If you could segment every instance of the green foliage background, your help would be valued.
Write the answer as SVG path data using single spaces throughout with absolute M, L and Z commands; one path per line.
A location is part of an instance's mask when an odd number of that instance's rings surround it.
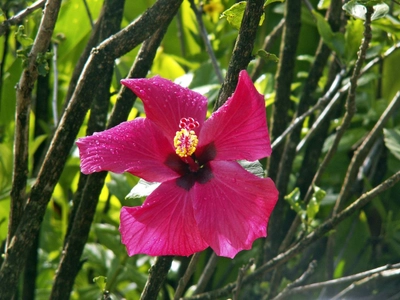
M 319 191 L 308 205 L 302 202 L 305 196 L 304 188 L 297 189 L 303 169 L 307 167 L 305 152 L 315 147 L 322 147 L 316 159 L 320 163 L 331 147 L 346 110 L 344 94 L 329 117 L 327 131 L 321 133 L 320 145 L 306 144 L 306 148 L 296 153 L 285 188 L 281 193 L 281 208 L 271 220 L 269 235 L 276 236 L 270 232 L 279 226 L 288 230 L 296 212 L 303 217 L 293 239 L 286 249 L 273 248 L 265 240 L 257 240 L 251 250 L 242 252 L 234 259 L 218 258 L 217 264 L 205 292 L 215 290 L 237 280 L 239 269 L 254 257 L 256 264 L 248 270 L 247 274 L 285 250 L 330 218 L 334 204 L 341 190 L 348 166 L 355 151 L 371 130 L 400 89 L 399 69 L 400 63 L 400 6 L 389 2 L 390 11 L 387 16 L 373 21 L 371 42 L 366 54 L 366 64 L 376 58 L 384 57 L 359 78 L 355 101 L 357 110 L 332 159 L 315 189 Z M 241 287 L 240 299 L 270 299 L 301 275 L 312 260 L 318 261 L 315 270 L 302 284 L 340 278 L 388 264 L 400 263 L 400 185 L 394 187 L 382 193 L 303 252 L 291 257 L 281 268 L 275 267 L 275 276 L 270 272 Z M 138 179 L 128 174 L 120 175 L 108 174 L 100 196 L 90 234 L 81 258 L 82 266 L 70 295 L 70 299 L 139 299 L 148 277 L 148 271 L 155 258 L 142 255 L 128 257 L 119 237 L 119 211 L 122 205 L 140 205 L 143 199 L 124 199 Z M 48 72 L 38 80 L 32 94 L 33 99 L 29 127 L 29 174 L 26 188 L 28 196 L 40 165 L 40 156 L 44 155 L 65 106 L 65 99 L 72 74 L 93 30 L 87 10 L 82 0 L 64 0 L 62 4 L 49 49 L 53 56 L 47 59 Z M 364 32 L 363 21 L 342 14 L 342 26 L 340 31 L 333 30 L 324 16 L 331 3 L 323 0 L 308 3 L 315 8 L 312 12 L 303 4 L 301 12 L 301 30 L 295 53 L 294 75 L 291 81 L 290 102 L 282 119 L 291 120 L 297 113 L 300 99 L 321 39 L 333 51 L 311 96 L 310 107 L 323 95 L 330 79 L 329 70 L 334 63 L 345 70 L 340 86 L 344 86 L 349 82 Z M 20 56 L 29 54 L 29 48 L 36 36 L 43 11 L 39 8 L 18 24 L 11 26 L 0 38 L 1 67 L 0 132 L 0 231 L 1 253 L 5 253 L 12 187 L 16 96 L 15 88 L 23 71 L 23 60 Z M 199 27 L 189 1 L 185 0 L 169 27 L 158 49 L 148 77 L 159 75 L 189 87 L 207 96 L 211 113 L 221 87 L 200 34 Z M 41 226 L 39 242 L 37 246 L 38 260 L 35 264 L 38 274 L 33 278 L 35 299 L 49 299 L 61 254 L 80 174 L 78 152 L 74 144 L 50 200 Z M 400 170 L 400 115 L 398 109 L 393 112 L 370 151 L 355 182 L 346 206 L 396 172 Z M 285 3 L 273 2 L 266 6 L 264 20 L 259 27 L 253 49 L 253 58 L 248 67 L 250 75 L 256 69 L 261 59 L 266 59 L 253 79 L 257 88 L 265 97 L 269 126 L 273 128 L 278 66 L 273 55 L 279 58 L 284 46 L 280 33 L 262 58 L 255 53 L 263 47 L 264 40 L 284 17 Z M 219 18 L 220 14 L 236 3 L 232 0 L 204 1 L 202 18 L 220 69 L 225 75 L 239 31 L 224 18 Z M 138 52 L 138 47 L 115 61 L 112 83 L 109 88 L 110 95 L 109 114 L 115 105 L 121 79 L 126 77 Z M 191 258 L 176 257 L 158 299 L 173 299 L 178 282 L 188 265 Z M 363 286 L 353 295 L 380 297 L 398 295 L 400 291 L 391 277 L 375 285 Z M 134 0 L 125 3 L 121 28 L 126 27 L 155 2 L 150 0 Z M 212 253 L 208 250 L 201 254 L 185 292 L 188 297 L 192 294 Z M 1 2 L 2 15 L 0 21 L 4 22 L 30 5 L 32 1 L 17 0 Z M 36 120 L 38 89 L 39 84 L 48 91 L 46 120 Z M 321 289 L 291 297 L 306 299 L 336 295 L 350 283 L 325 290 Z M 86 0 L 93 22 L 98 19 L 103 3 L 99 0 Z M 306 136 L 321 110 L 317 110 L 302 123 L 300 139 Z M 129 115 L 129 120 L 144 114 L 141 102 L 137 99 Z M 21 278 L 15 296 L 20 299 L 27 282 Z M 86 136 L 88 113 L 76 138 Z M 46 68 L 46 59 L 39 63 L 38 70 Z M 57 115 L 52 109 L 52 100 L 57 104 Z M 386 57 L 383 53 L 392 48 L 394 52 Z M 332 234 L 333 245 L 326 242 Z M 262 161 L 264 168 L 271 164 L 267 161 Z M 56 100 L 51 99 L 56 86 Z

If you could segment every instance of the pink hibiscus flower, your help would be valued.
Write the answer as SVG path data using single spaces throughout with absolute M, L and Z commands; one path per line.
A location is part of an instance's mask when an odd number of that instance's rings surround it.
M 147 198 L 141 207 L 122 207 L 120 231 L 129 256 L 141 253 L 154 256 L 165 255 L 177 255 L 188 256 L 210 246 L 218 255 L 233 258 L 240 250 L 250 249 L 254 240 L 267 235 L 267 223 L 279 195 L 271 179 L 258 177 L 245 170 L 236 160 L 254 161 L 270 155 L 271 149 L 267 126 L 264 99 L 256 90 L 246 71 L 241 71 L 236 91 L 229 100 L 206 120 L 207 100 L 204 96 L 159 77 L 147 79 L 127 79 L 120 81 L 143 100 L 146 117 L 133 120 L 76 141 L 80 151 L 82 173 L 88 174 L 105 170 L 117 173 L 128 172 L 147 181 L 161 183 Z

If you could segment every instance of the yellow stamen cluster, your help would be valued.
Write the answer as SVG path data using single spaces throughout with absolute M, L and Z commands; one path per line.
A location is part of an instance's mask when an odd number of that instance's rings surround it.
M 184 128 L 179 131 L 177 131 L 175 136 L 174 139 L 174 146 L 176 150 L 176 154 L 180 156 L 181 157 L 187 157 L 192 155 L 195 151 L 198 143 L 198 139 L 197 136 L 193 130 L 189 130 L 185 128 Z

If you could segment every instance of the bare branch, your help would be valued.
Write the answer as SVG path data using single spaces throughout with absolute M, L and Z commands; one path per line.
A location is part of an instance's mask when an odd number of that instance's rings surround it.
M 204 291 L 215 270 L 216 266 L 217 266 L 218 256 L 213 252 L 206 265 L 203 272 L 200 277 L 195 290 L 193 294 L 195 295 L 200 293 Z
M 245 275 L 245 274 L 252 265 L 254 265 L 254 258 L 250 259 L 249 263 L 241 268 L 239 270 L 236 282 L 236 286 L 233 291 L 234 292 L 233 296 L 233 300 L 237 300 L 240 299 L 239 297 L 241 285 L 242 285 L 243 278 Z
M 197 22 L 199 26 L 201 36 L 205 44 L 206 50 L 210 58 L 215 72 L 219 81 L 221 85 L 224 81 L 223 76 L 221 70 L 219 66 L 213 50 L 209 38 L 208 40 L 208 35 L 202 19 L 202 11 L 198 9 L 196 5 L 193 0 L 189 0 L 191 7 L 195 14 Z
M 84 4 L 86 12 L 88 16 L 90 24 L 93 29 L 94 25 L 93 19 L 91 14 L 90 9 L 86 0 L 82 0 Z
M 101 172 L 92 174 L 88 176 L 81 174 L 79 182 L 78 190 L 74 198 L 74 208 L 72 212 L 71 222 L 65 244 L 61 262 L 60 263 L 52 290 L 52 299 L 68 299 L 70 293 L 72 289 L 75 278 L 79 270 L 79 263 L 85 244 L 87 240 L 96 209 L 99 198 L 107 172 Z M 154 59 L 158 47 L 161 42 L 168 27 L 167 23 L 158 30 L 147 40 L 143 44 L 129 73 L 129 77 L 145 77 Z M 121 122 L 126 120 L 136 97 L 123 85 L 117 98 L 118 100 L 110 117 L 108 128 Z M 104 129 L 107 109 L 108 105 L 103 105 L 97 102 L 97 108 L 93 108 L 88 127 L 88 134 Z M 118 15 L 122 16 L 123 1 L 106 1 L 105 10 L 114 17 Z M 97 98 L 107 97 L 103 102 L 108 103 L 109 95 L 107 91 L 110 85 L 113 65 L 111 61 L 108 67 L 109 77 L 106 83 L 97 90 L 104 96 L 98 95 Z M 116 22 L 112 22 L 115 26 L 119 25 L 118 18 Z M 116 8 L 120 8 L 119 13 L 112 10 Z M 92 106 L 95 106 L 96 100 Z
M 370 149 L 377 138 L 381 133 L 383 128 L 388 120 L 391 116 L 398 108 L 400 104 L 400 92 L 397 92 L 395 96 L 392 100 L 390 104 L 383 113 L 374 127 L 369 133 L 362 143 L 357 149 L 354 154 L 347 170 L 346 176 L 340 193 L 335 205 L 334 212 L 339 211 L 341 206 L 343 202 L 347 200 L 350 194 L 351 187 L 355 180 L 357 176 L 359 168 L 367 156 Z
M 338 91 L 324 110 L 318 117 L 309 130 L 307 134 L 303 139 L 298 145 L 296 151 L 299 152 L 312 136 L 325 118 L 325 117 L 338 102 L 342 95 L 348 91 L 350 87 L 350 82 L 345 85 Z M 370 70 L 377 64 L 388 57 L 399 49 L 400 49 L 400 41 L 387 50 L 384 54 L 375 58 L 365 65 L 361 71 L 360 76 L 364 74 Z
M 303 293 L 314 290 L 337 285 L 355 281 L 368 277 L 374 274 L 393 269 L 399 270 L 400 266 L 400 263 L 392 265 L 387 265 L 366 271 L 336 279 L 310 284 L 308 285 L 295 287 L 287 291 L 284 296 L 287 296 L 300 293 Z
M 54 125 L 55 127 L 58 123 L 58 108 L 57 104 L 58 84 L 58 67 L 57 63 L 58 47 L 58 43 L 54 43 L 53 46 L 53 57 L 52 61 L 53 71 L 53 90 L 52 109 L 53 115 Z
M 272 299 L 274 300 L 278 300 L 282 299 L 286 296 L 290 295 L 292 290 L 296 287 L 300 285 L 304 282 L 314 273 L 316 266 L 316 262 L 314 259 L 309 265 L 306 271 L 296 280 L 290 284 L 279 294 L 274 298 Z
M 10 26 L 15 25 L 21 22 L 23 19 L 36 10 L 43 7 L 43 6 L 46 1 L 47 0 L 38 0 L 24 10 L 20 12 L 16 15 L 4 21 L 0 25 L 0 36 L 2 36 Z
M 263 49 L 268 52 L 269 52 L 275 42 L 282 34 L 285 21 L 283 17 L 280 22 L 279 22 L 265 39 L 264 38 Z M 265 64 L 264 60 L 260 58 L 257 59 L 257 60 L 254 68 L 251 75 L 252 80 L 255 81 L 260 75 Z
M 45 53 L 48 49 L 53 31 L 58 15 L 59 9 L 61 4 L 61 0 L 48 0 L 44 12 L 39 28 L 38 32 L 27 59 L 27 65 L 23 72 L 16 89 L 16 115 L 14 145 L 14 167 L 11 194 L 11 203 L 8 235 L 6 244 L 10 244 L 12 238 L 21 220 L 25 201 L 25 192 L 28 173 L 28 155 L 29 133 L 29 117 L 32 99 L 31 94 L 38 75 L 37 65 L 36 60 L 39 53 Z
M 323 108 L 332 98 L 332 94 L 336 92 L 340 84 L 345 73 L 345 70 L 342 70 L 342 72 L 338 73 L 334 81 L 324 96 L 319 99 L 317 103 L 302 115 L 293 120 L 290 126 L 278 137 L 273 141 L 272 145 L 272 149 L 274 149 L 282 143 L 287 135 L 291 133 L 296 127 L 302 124 L 305 119 L 316 111 Z
M 193 255 L 183 277 L 180 278 L 176 291 L 175 290 L 174 300 L 178 300 L 180 299 L 189 280 L 193 274 L 196 268 L 201 252 L 198 252 Z
M 353 283 L 345 289 L 331 299 L 331 300 L 335 300 L 342 299 L 349 293 L 353 290 L 359 288 L 359 287 L 364 285 L 371 284 L 371 282 L 377 280 L 382 277 L 387 278 L 400 276 L 400 268 L 394 268 L 396 269 L 391 269 L 382 271 L 369 276 L 358 281 Z
M 308 203 L 311 198 L 313 191 L 313 186 L 318 182 L 326 168 L 329 163 L 336 152 L 340 141 L 348 127 L 349 127 L 352 119 L 356 111 L 355 101 L 356 91 L 358 85 L 357 81 L 360 75 L 361 69 L 363 64 L 365 60 L 366 52 L 369 46 L 369 43 L 372 37 L 371 28 L 371 17 L 373 12 L 372 8 L 368 10 L 366 16 L 366 20 L 364 23 L 365 30 L 364 31 L 364 38 L 361 44 L 353 74 L 350 80 L 350 86 L 346 103 L 346 112 L 344 116 L 341 124 L 336 134 L 335 138 L 331 147 L 322 162 L 313 179 L 312 183 L 309 188 L 304 200 L 305 203 Z
M 150 300 L 157 299 L 158 294 L 164 281 L 169 270 L 174 256 L 163 256 L 158 258 L 157 256 L 156 261 L 149 271 L 149 276 L 144 289 L 141 296 L 140 300 Z
M 223 104 L 233 92 L 237 84 L 240 70 L 246 69 L 251 59 L 255 39 L 257 30 L 263 10 L 264 1 L 260 0 L 249 0 L 247 3 L 239 33 L 229 64 L 226 76 L 219 93 L 218 99 L 214 108 L 214 111 Z

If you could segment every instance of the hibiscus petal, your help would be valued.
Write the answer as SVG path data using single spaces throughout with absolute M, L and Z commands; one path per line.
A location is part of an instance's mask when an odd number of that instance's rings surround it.
M 120 220 L 120 230 L 122 238 L 122 243 L 126 245 L 127 251 L 130 256 L 141 253 L 153 256 L 168 255 L 175 255 L 188 256 L 196 252 L 202 251 L 208 246 L 202 238 L 200 234 L 194 217 L 191 196 L 191 194 L 184 189 L 177 187 L 175 180 L 163 183 L 149 196 L 141 207 L 123 207 L 121 211 Z
M 121 83 L 131 89 L 143 102 L 145 110 L 146 116 L 161 128 L 171 143 L 177 131 L 180 130 L 179 125 L 181 118 L 187 118 L 191 117 L 198 121 L 201 127 L 205 119 L 207 108 L 207 99 L 200 94 L 178 85 L 166 79 L 157 76 L 149 79 L 127 79 L 121 80 Z M 196 134 L 198 129 L 195 128 Z
M 150 120 L 139 118 L 132 121 L 122 123 L 110 129 L 100 132 L 94 133 L 93 135 L 78 139 L 77 144 L 80 152 L 81 164 L 81 170 L 84 174 L 88 174 L 105 170 L 117 173 L 129 172 L 148 181 L 157 182 L 162 182 L 180 176 L 174 171 L 165 165 L 167 158 L 175 151 L 160 130 Z
M 201 156 L 202 148 L 212 143 L 215 148 L 216 154 L 215 160 L 246 160 L 253 161 L 271 155 L 271 148 L 266 119 L 265 102 L 263 96 L 257 92 L 249 76 L 246 71 L 241 71 L 239 75 L 239 81 L 236 89 L 232 97 L 209 118 L 203 125 L 199 138 L 198 153 L 195 154 Z
M 237 162 L 219 161 L 213 161 L 209 163 L 213 174 L 213 178 L 205 183 L 196 183 L 193 188 L 195 193 L 194 204 L 195 217 L 199 227 L 202 237 L 218 255 L 233 258 L 240 251 L 244 249 L 250 249 L 253 242 L 257 238 L 266 236 L 267 223 L 278 198 L 278 192 L 272 180 L 268 178 L 260 178 L 246 171 Z

